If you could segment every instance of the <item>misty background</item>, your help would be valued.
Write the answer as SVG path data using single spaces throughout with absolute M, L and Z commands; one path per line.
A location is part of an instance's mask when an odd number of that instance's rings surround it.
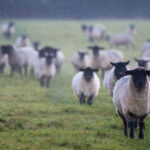
M 3 18 L 39 18 L 60 19 L 97 19 L 97 18 L 101 19 L 114 18 L 124 19 L 131 18 L 129 19 L 136 18 L 142 18 L 149 19 L 150 17 L 150 0 L 0 0 L 0 17 Z

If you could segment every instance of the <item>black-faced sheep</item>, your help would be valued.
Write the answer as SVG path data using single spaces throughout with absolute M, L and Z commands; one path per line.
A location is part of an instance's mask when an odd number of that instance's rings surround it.
M 27 47 L 31 45 L 30 42 L 30 41 L 27 35 L 25 34 L 22 35 L 16 39 L 16 46 L 19 47 Z
M 80 72 L 79 72 L 73 77 L 72 84 L 73 91 L 76 97 L 78 97 L 80 101 L 80 104 L 82 104 L 86 103 L 85 98 L 88 97 L 87 104 L 91 105 L 93 101 L 94 98 L 98 95 L 100 87 L 100 81 L 96 73 L 94 73 L 98 71 L 97 69 L 93 69 L 89 67 L 88 67 L 84 69 L 80 69 Z

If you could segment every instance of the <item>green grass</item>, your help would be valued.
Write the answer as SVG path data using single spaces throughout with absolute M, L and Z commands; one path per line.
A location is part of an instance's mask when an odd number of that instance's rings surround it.
M 35 78 L 16 75 L 12 78 L 9 77 L 9 68 L 5 74 L 0 76 L 0 118 L 3 119 L 0 123 L 0 150 L 70 150 L 130 150 L 144 150 L 149 149 L 150 145 L 150 119 L 146 120 L 145 140 L 138 140 L 138 131 L 136 131 L 134 140 L 124 137 L 122 123 L 121 119 L 115 116 L 115 109 L 111 98 L 103 87 L 101 82 L 101 88 L 98 96 L 95 100 L 92 106 L 84 105 L 80 106 L 79 101 L 74 96 L 71 87 L 71 82 L 72 78 L 75 73 L 70 63 L 70 59 L 75 50 L 82 49 L 88 50 L 87 46 L 91 45 L 87 40 L 81 31 L 80 27 L 82 23 L 93 24 L 102 24 L 106 27 L 108 32 L 110 33 L 122 32 L 127 25 L 131 23 L 135 24 L 137 29 L 136 42 L 136 49 L 127 49 L 124 47 L 120 47 L 120 49 L 124 54 L 126 60 L 131 60 L 131 65 L 134 65 L 133 57 L 140 57 L 141 53 L 141 44 L 146 40 L 150 38 L 150 22 L 145 20 L 128 20 L 116 21 L 118 20 L 111 21 L 107 20 L 103 21 L 71 21 L 25 20 L 14 20 L 16 25 L 16 33 L 10 41 L 7 41 L 0 33 L 0 44 L 13 44 L 17 36 L 18 36 L 22 33 L 27 33 L 33 42 L 35 40 L 39 40 L 42 46 L 49 45 L 60 48 L 65 53 L 65 62 L 63 67 L 61 76 L 57 77 L 52 80 L 50 89 L 41 88 Z M 100 43 L 96 42 L 96 43 L 109 49 L 109 47 L 106 41 Z M 1 20 L 0 25 L 5 21 Z

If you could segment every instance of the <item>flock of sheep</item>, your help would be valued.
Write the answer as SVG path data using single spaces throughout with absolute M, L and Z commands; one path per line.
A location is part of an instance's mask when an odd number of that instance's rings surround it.
M 82 50 L 78 51 L 73 55 L 71 59 L 71 63 L 74 68 L 76 72 L 75 76 L 73 77 L 72 84 L 73 91 L 75 95 L 79 100 L 80 104 L 86 104 L 91 105 L 94 99 L 98 95 L 100 88 L 100 80 L 97 73 L 100 69 L 102 72 L 103 84 L 112 98 L 114 104 L 116 109 L 116 115 L 122 119 L 124 127 L 124 135 L 128 136 L 127 128 L 130 127 L 130 138 L 134 138 L 134 129 L 139 127 L 139 138 L 142 139 L 144 138 L 143 130 L 145 127 L 144 123 L 144 119 L 149 116 L 150 110 L 150 85 L 149 81 L 150 71 L 150 39 L 143 44 L 142 50 L 142 55 L 140 59 L 135 58 L 136 64 L 133 70 L 129 65 L 130 61 L 123 62 L 123 53 L 117 49 L 103 50 L 104 48 L 96 45 L 87 47 L 92 53 L 92 57 L 88 57 L 88 52 Z M 15 71 L 22 75 L 22 69 L 24 69 L 26 75 L 28 72 L 28 68 L 30 68 L 30 73 L 37 76 L 41 84 L 39 85 L 49 87 L 50 80 L 57 74 L 59 74 L 64 61 L 64 55 L 61 51 L 54 47 L 46 46 L 43 48 L 39 48 L 39 43 L 35 42 L 31 46 L 29 38 L 24 34 L 16 40 L 16 44 L 14 46 L 10 45 L 0 45 L 0 70 L 3 74 L 5 64 L 9 64 L 11 71 L 11 75 L 12 77 Z M 82 25 L 81 30 L 82 28 L 83 32 L 92 43 L 95 40 L 108 40 L 110 47 L 117 47 L 121 45 L 135 47 L 134 40 L 134 36 L 136 32 L 135 25 L 129 25 L 123 33 L 106 35 L 106 29 L 101 26 L 92 26 Z M 11 38 L 11 35 L 15 32 L 14 25 L 12 22 L 3 25 L 2 30 L 3 35 L 7 38 Z

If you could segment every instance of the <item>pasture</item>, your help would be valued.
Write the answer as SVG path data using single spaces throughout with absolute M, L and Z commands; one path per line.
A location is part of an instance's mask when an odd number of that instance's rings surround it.
M 82 32 L 80 27 L 82 23 L 91 24 L 101 24 L 107 27 L 107 33 L 112 33 L 123 32 L 127 25 L 132 23 L 136 25 L 137 34 L 135 38 L 136 49 L 122 47 L 118 48 L 124 53 L 125 60 L 131 60 L 131 66 L 135 63 L 133 59 L 135 57 L 139 58 L 141 54 L 141 46 L 143 42 L 150 38 L 150 22 L 145 20 L 124 20 L 120 21 L 116 20 L 94 21 L 63 21 L 55 20 L 57 21 L 39 20 L 12 20 L 15 22 L 16 32 L 10 41 L 6 40 L 0 33 L 0 44 L 13 44 L 16 39 L 20 34 L 25 33 L 29 36 L 32 41 L 36 40 L 41 42 L 41 46 L 49 45 L 56 47 L 63 51 L 65 55 L 65 62 L 62 69 L 61 75 L 56 77 L 51 81 L 49 89 L 41 88 L 37 80 L 29 75 L 27 76 L 19 76 L 18 74 L 11 78 L 9 75 L 9 68 L 6 70 L 4 75 L 0 75 L 0 150 L 70 150 L 127 150 L 125 149 L 134 150 L 150 149 L 150 119 L 145 120 L 146 130 L 144 131 L 145 139 L 140 141 L 138 138 L 138 132 L 135 132 L 135 138 L 134 140 L 124 137 L 122 120 L 118 117 L 115 116 L 115 108 L 110 97 L 102 84 L 102 78 L 101 81 L 101 88 L 98 96 L 92 106 L 84 105 L 80 105 L 78 101 L 73 94 L 71 86 L 71 82 L 72 78 L 75 73 L 73 68 L 70 63 L 70 59 L 74 52 L 80 49 L 84 49 L 90 52 L 87 48 L 89 46 L 95 44 L 109 48 L 107 41 L 89 43 L 85 36 Z M 0 20 L 0 26 L 5 20 Z

